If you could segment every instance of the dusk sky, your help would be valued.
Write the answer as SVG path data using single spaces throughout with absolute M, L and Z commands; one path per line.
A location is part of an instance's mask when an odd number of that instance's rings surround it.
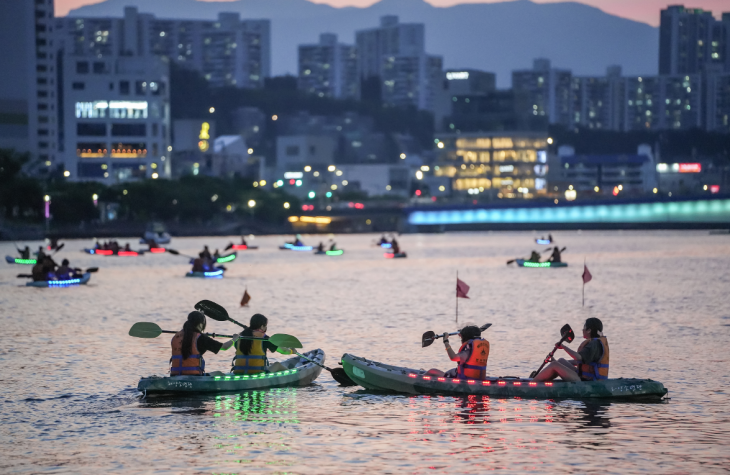
M 681 0 L 670 2 L 660 0 L 586 0 L 579 2 L 597 7 L 608 13 L 657 26 L 659 22 L 659 11 L 670 4 L 682 4 Z M 684 3 L 686 7 L 699 8 L 712 11 L 718 17 L 721 11 L 730 11 L 730 5 L 727 0 L 698 0 L 690 3 Z M 56 16 L 65 16 L 71 9 L 90 4 L 100 3 L 96 0 L 55 0 Z M 378 2 L 371 0 L 320 0 L 313 3 L 326 3 L 336 7 L 351 6 L 365 7 Z M 496 3 L 496 1 L 472 0 L 428 0 L 431 5 L 442 7 L 463 3 Z M 549 3 L 551 0 L 532 0 L 538 3 Z

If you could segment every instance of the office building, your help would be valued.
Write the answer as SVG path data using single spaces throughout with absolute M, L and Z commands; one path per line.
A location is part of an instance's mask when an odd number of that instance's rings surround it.
M 572 120 L 571 115 L 571 79 L 572 75 L 571 71 L 551 68 L 550 60 L 542 58 L 534 59 L 533 69 L 512 71 L 512 87 L 515 92 L 527 94 L 529 100 L 528 107 L 521 113 L 527 116 L 531 115 L 544 120 L 546 124 L 558 124 L 567 126 L 571 125 Z
M 323 97 L 328 97 L 344 99 L 359 99 L 359 80 L 357 72 L 357 56 L 355 46 L 338 43 L 336 34 L 327 33 L 320 35 L 319 44 L 300 45 L 298 51 L 298 88 L 303 91 Z
M 467 69 L 460 69 L 458 70 L 447 70 L 443 72 L 440 84 L 436 88 L 436 96 L 433 110 L 435 123 L 435 129 L 439 132 L 448 131 L 451 121 L 446 120 L 453 114 L 454 103 L 458 101 L 461 96 L 480 96 L 488 94 L 496 90 L 496 74 L 479 70 Z
M 356 32 L 356 40 L 358 63 L 358 76 L 362 81 L 376 76 L 380 80 L 382 99 L 385 104 L 396 106 L 414 106 L 420 109 L 434 110 L 437 90 L 441 83 L 442 73 L 442 57 L 428 55 L 425 51 L 425 28 L 423 24 L 400 24 L 397 16 L 383 16 L 379 27 Z
M 55 19 L 58 38 L 67 45 L 67 52 L 77 55 L 91 55 L 99 57 L 122 55 L 146 56 L 153 55 L 164 57 L 183 67 L 198 71 L 213 87 L 230 86 L 249 88 L 262 87 L 265 78 L 270 76 L 271 41 L 269 20 L 241 20 L 238 13 L 220 13 L 216 21 L 156 19 L 152 14 L 140 14 L 136 7 L 125 7 L 123 18 L 75 18 L 69 17 Z
M 156 56 L 121 56 L 111 57 L 67 54 L 62 50 L 57 54 L 62 55 L 63 79 L 62 96 L 59 102 L 59 121 L 62 132 L 58 148 L 60 159 L 64 162 L 65 175 L 72 180 L 91 180 L 112 183 L 145 178 L 169 178 L 171 174 L 170 143 L 169 66 L 167 60 Z
M 0 4 L 0 44 L 4 45 L 0 56 L 0 148 L 10 148 L 22 153 L 29 153 L 31 161 L 25 166 L 27 171 L 34 174 L 46 172 L 55 168 L 58 135 L 57 104 L 58 59 L 53 48 L 53 23 L 54 9 L 53 0 L 3 0 Z
M 719 65 L 726 71 L 730 71 L 730 58 L 728 58 L 728 35 L 730 31 L 730 14 L 724 13 L 721 21 L 716 20 L 711 12 L 700 9 L 686 8 L 681 5 L 672 5 L 661 11 L 660 26 L 659 75 L 681 75 L 701 73 L 712 65 Z
M 485 132 L 439 135 L 438 153 L 433 168 L 433 176 L 450 178 L 453 191 L 461 195 L 477 197 L 484 196 L 490 199 L 533 198 L 547 194 L 547 155 L 548 137 L 546 132 Z

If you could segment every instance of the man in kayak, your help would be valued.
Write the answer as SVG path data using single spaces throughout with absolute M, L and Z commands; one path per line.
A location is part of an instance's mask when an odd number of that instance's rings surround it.
M 212 256 L 209 249 L 207 245 L 205 245 L 203 250 L 202 253 L 203 255 L 201 256 L 205 259 L 211 259 L 212 261 Z
M 565 350 L 572 359 L 566 360 L 562 358 L 551 362 L 535 377 L 533 381 L 548 381 L 559 377 L 564 380 L 573 382 L 582 381 L 604 380 L 608 378 L 609 362 L 609 348 L 607 340 L 602 331 L 603 327 L 602 323 L 597 317 L 587 318 L 583 328 L 583 335 L 585 339 L 576 352 L 561 344 L 556 344 L 557 348 Z
M 317 248 L 317 252 L 321 252 L 319 253 L 325 252 L 324 249 L 324 245 L 322 241 L 320 241 L 318 246 Z
M 63 259 L 61 266 L 59 266 L 55 273 L 59 280 L 66 280 L 72 277 L 74 273 L 74 269 L 70 268 L 68 259 Z
M 489 341 L 481 338 L 481 330 L 478 326 L 469 325 L 461 329 L 459 333 L 462 343 L 457 354 L 450 345 L 448 332 L 443 334 L 444 344 L 448 355 L 451 361 L 457 362 L 458 367 L 445 372 L 435 369 L 428 370 L 427 374 L 441 377 L 467 379 L 485 379 L 490 347 Z
M 236 374 L 250 375 L 266 372 L 275 372 L 287 370 L 285 366 L 277 362 L 269 365 L 266 355 L 266 351 L 273 352 L 278 352 L 282 354 L 291 354 L 292 350 L 288 348 L 280 348 L 272 344 L 265 333 L 267 329 L 268 321 L 267 317 L 261 314 L 256 314 L 251 317 L 249 326 L 241 334 L 242 339 L 236 344 L 236 355 L 233 360 L 232 372 Z
M 386 244 L 389 242 L 384 234 L 383 234 L 380 239 L 379 243 L 378 243 L 379 245 Z
M 37 253 L 36 254 L 36 258 L 37 262 L 42 262 L 46 256 L 46 254 L 43 249 L 43 246 L 39 246 L 39 249 Z
M 225 351 L 233 346 L 239 338 L 237 334 L 223 344 L 204 334 L 206 323 L 205 315 L 198 311 L 193 311 L 188 316 L 182 330 L 176 333 L 171 340 L 170 375 L 205 375 L 205 362 L 202 355 L 208 351 L 217 354 L 221 350 Z
M 531 252 L 531 256 L 527 259 L 528 262 L 532 262 L 539 263 L 540 261 L 541 255 L 534 250 Z
M 391 242 L 391 249 L 393 254 L 397 254 L 401 252 L 400 251 L 399 245 L 395 237 L 394 236 Z
M 561 261 L 561 252 L 558 246 L 555 246 L 549 259 L 548 258 L 548 262 L 560 263 Z
M 22 249 L 16 248 L 19 254 L 21 259 L 30 259 L 30 251 L 29 246 L 26 245 L 24 249 Z
M 335 251 L 337 249 L 336 246 L 336 242 L 335 242 L 332 240 L 330 240 L 331 243 L 329 251 Z

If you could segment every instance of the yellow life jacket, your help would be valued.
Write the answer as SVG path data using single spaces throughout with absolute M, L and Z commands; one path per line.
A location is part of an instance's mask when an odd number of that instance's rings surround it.
M 234 356 L 232 363 L 232 372 L 235 374 L 249 375 L 263 373 L 268 365 L 268 361 L 265 354 L 265 350 L 263 347 L 263 340 L 252 340 L 250 355 L 244 355 L 239 345 L 245 340 L 238 340 L 236 343 L 236 356 Z M 258 338 L 263 338 L 267 336 L 264 333 L 257 330 L 253 330 L 253 337 Z
M 182 344 L 184 335 L 184 331 L 181 330 L 172 337 L 171 342 L 171 347 L 172 355 L 170 359 L 171 366 L 170 371 L 171 376 L 180 375 L 204 375 L 205 362 L 203 358 L 199 353 L 197 347 L 197 343 L 200 333 L 195 333 L 191 344 L 190 353 L 187 359 L 183 359 L 182 352 Z
M 469 351 L 469 355 L 467 359 L 458 363 L 457 374 L 459 378 L 470 379 L 480 379 L 482 380 L 486 378 L 486 371 L 488 360 L 490 345 L 488 341 L 480 338 L 476 338 L 468 341 L 461 345 L 459 352 L 460 354 L 466 347 Z
M 600 338 L 586 339 L 579 347 L 579 351 L 583 349 L 591 340 L 599 340 L 602 346 L 603 352 L 601 359 L 596 363 L 581 363 L 578 367 L 578 373 L 582 380 L 592 381 L 593 380 L 604 380 L 608 379 L 609 367 L 609 346 L 606 337 L 598 337 Z

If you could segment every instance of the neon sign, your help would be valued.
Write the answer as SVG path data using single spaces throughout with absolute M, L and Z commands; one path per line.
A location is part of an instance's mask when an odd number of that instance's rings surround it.
M 699 163 L 679 163 L 679 173 L 697 173 L 701 172 L 702 168 L 701 164 Z
M 447 80 L 465 80 L 469 78 L 469 72 L 465 71 L 461 72 L 447 72 L 446 75 Z
M 100 118 L 127 119 L 146 119 L 148 116 L 148 105 L 147 101 L 95 101 L 91 102 L 75 102 L 75 113 L 77 118 Z

